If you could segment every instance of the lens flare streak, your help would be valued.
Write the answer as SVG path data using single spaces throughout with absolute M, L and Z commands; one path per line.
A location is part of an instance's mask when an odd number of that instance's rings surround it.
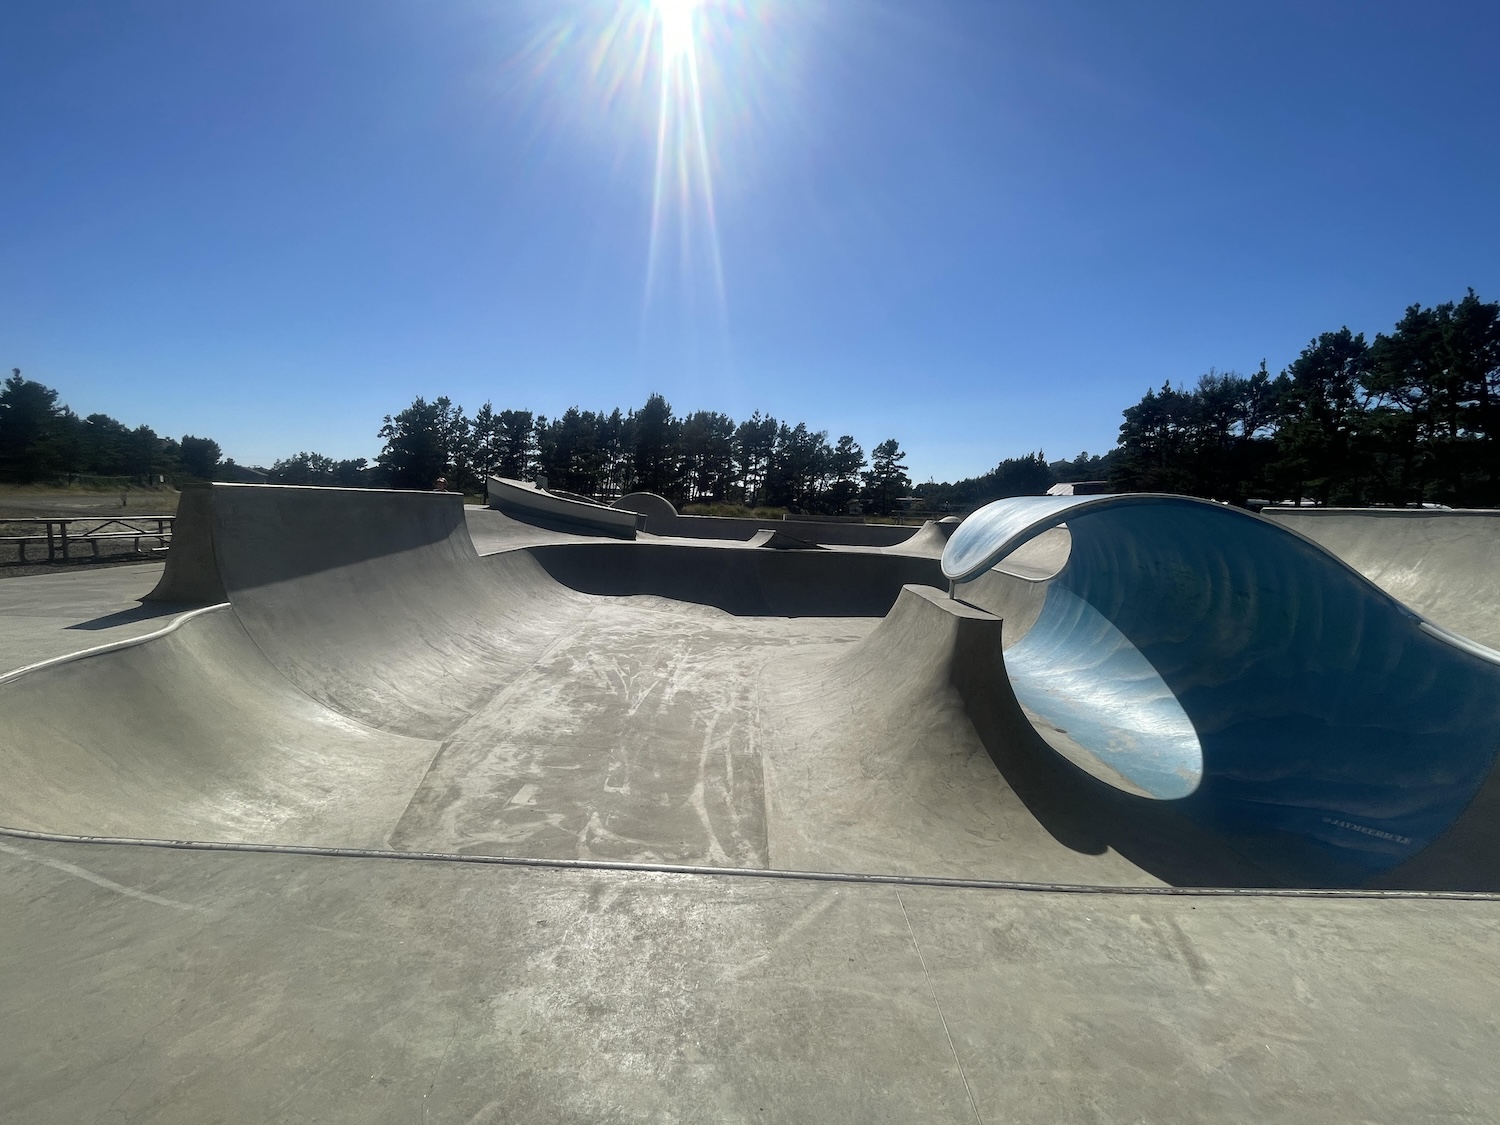
M 652 7 L 652 34 L 659 36 L 660 73 L 655 166 L 644 300 L 649 306 L 658 283 L 665 211 L 672 205 L 677 209 L 680 265 L 685 274 L 691 271 L 695 212 L 701 210 L 702 230 L 715 303 L 721 319 L 728 314 L 709 151 L 708 131 L 705 123 L 695 27 L 699 6 L 694 0 L 654 0 Z M 669 188 L 675 188 L 675 199 L 669 198 Z

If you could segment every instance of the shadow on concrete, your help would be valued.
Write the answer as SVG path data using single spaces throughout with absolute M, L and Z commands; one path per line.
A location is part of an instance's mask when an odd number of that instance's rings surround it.
M 146 602 L 141 605 L 68 626 L 67 630 L 100 631 L 136 622 L 160 618 L 169 618 L 188 611 L 196 607 L 198 603 L 174 602 Z
M 528 549 L 553 579 L 577 592 L 608 596 L 654 595 L 675 600 L 712 606 L 738 616 L 774 616 L 883 617 L 895 602 L 904 584 L 945 586 L 937 560 L 873 552 L 832 552 L 817 550 L 759 550 L 742 547 L 687 547 L 674 544 L 601 542 L 597 543 L 544 545 Z
M 1009 689 L 999 629 L 967 622 L 959 634 L 949 675 L 982 742 L 1003 777 L 1042 828 L 1063 845 L 1082 854 L 1099 855 L 1111 849 L 1172 886 L 1342 888 L 1363 886 L 1424 891 L 1500 891 L 1500 878 L 1491 861 L 1500 845 L 1500 781 L 1493 777 L 1471 805 L 1460 832 L 1440 839 L 1409 861 L 1373 878 L 1354 864 L 1343 867 L 1329 853 L 1296 834 L 1270 831 L 1252 837 L 1238 832 L 1233 841 L 1183 816 L 1182 802 L 1141 797 L 1117 789 L 1066 760 L 1039 736 Z

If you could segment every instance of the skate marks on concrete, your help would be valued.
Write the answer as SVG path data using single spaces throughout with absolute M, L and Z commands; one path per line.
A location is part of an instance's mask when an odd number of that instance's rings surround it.
M 1067 564 L 1047 589 L 1037 621 L 1004 654 L 1019 703 L 1149 791 L 1172 813 L 1289 881 L 1320 885 L 1355 885 L 1388 875 L 1469 819 L 1489 817 L 1487 802 L 1474 800 L 1491 776 L 1500 744 L 1500 665 L 1484 650 L 1429 628 L 1418 616 L 1308 540 L 1235 509 L 1175 496 L 1019 498 L 997 502 L 969 519 L 951 540 L 942 564 L 960 596 L 1008 550 L 1066 519 L 1072 542 Z M 1497 856 L 1490 854 L 1454 877 L 1465 886 L 1486 866 L 1493 884 Z M 1123 794 L 1112 803 L 1138 806 L 1149 821 L 1148 802 Z
M 1261 516 L 1317 542 L 1395 598 L 1441 626 L 1493 648 L 1500 649 L 1500 511 L 1366 509 L 1267 508 Z
M 972 708 L 954 684 L 954 664 L 987 647 L 1000 648 L 1001 619 L 951 600 L 938 590 L 908 586 L 888 616 L 858 645 L 797 651 L 765 668 L 761 736 L 765 748 L 772 866 L 781 869 L 838 870 L 1104 884 L 1155 883 L 1155 878 L 1107 848 L 1081 848 L 1050 833 L 998 769 L 974 723 L 975 710 L 1013 707 L 1002 665 L 988 663 L 985 689 Z M 1010 714 L 1002 739 L 1035 736 Z
M 161 636 L 116 651 L 44 668 L 0 686 L 5 721 L 0 727 L 0 824 L 37 831 L 150 838 L 301 843 L 322 846 L 380 847 L 438 748 L 438 743 L 374 729 L 313 701 L 270 666 L 227 605 L 198 614 Z
M 1500 1033 L 1493 1015 L 1500 908 L 1494 903 L 1188 899 L 1027 894 L 499 868 L 468 864 L 192 852 L 0 840 L 0 1016 L 0 1118 L 10 1121 L 126 1120 L 400 1122 L 680 1120 L 684 1121 L 983 1122 L 1131 1121 L 1302 1122 L 1488 1120 L 1500 1099 Z
M 190 572 L 191 585 L 218 583 L 247 633 L 275 667 L 316 701 L 384 730 L 420 737 L 439 737 L 458 726 L 497 689 L 536 659 L 558 633 L 587 615 L 589 601 L 549 581 L 527 552 L 513 551 L 480 559 L 468 535 L 462 499 L 458 494 L 346 489 L 213 485 L 199 519 L 184 520 L 178 535 L 211 541 L 211 578 Z M 184 568 L 202 565 L 201 551 L 169 556 L 163 587 L 174 590 L 185 581 Z
M 867 632 L 874 622 L 858 619 L 816 618 L 792 619 L 736 618 L 719 609 L 645 596 L 597 599 L 591 613 L 448 738 L 390 841 L 398 849 L 762 867 L 769 864 L 759 719 L 763 709 L 758 687 L 763 669 L 817 642 L 845 644 Z
M 955 600 L 901 587 L 938 569 L 935 560 L 856 551 L 788 552 L 658 543 L 554 543 L 478 556 L 457 495 L 219 486 L 205 491 L 199 524 L 212 550 L 182 553 L 163 586 L 200 564 L 231 599 L 225 623 L 194 623 L 152 659 L 118 652 L 0 688 L 37 718 L 9 752 L 43 761 L 54 742 L 74 748 L 54 758 L 88 774 L 77 823 L 68 823 L 66 769 L 21 772 L 52 795 L 32 806 L 51 829 L 177 835 L 226 808 L 224 832 L 291 843 L 306 823 L 341 840 L 393 839 L 402 848 L 806 867 L 998 878 L 1245 885 L 1409 885 L 1474 889 L 1495 883 L 1495 853 L 1485 829 L 1495 745 L 1494 665 L 1422 629 L 1414 616 L 1304 539 L 1214 505 L 1169 498 L 1045 498 L 1022 516 L 1011 546 L 1038 546 L 1039 557 L 1006 571 L 978 559 Z M 1167 794 L 1131 754 L 1161 731 L 1158 715 L 1111 743 L 1126 709 L 1098 703 L 1085 656 L 1130 654 L 1151 676 L 1093 675 L 1114 696 L 1138 688 L 1187 717 L 1200 759 L 1180 764 L 1192 792 Z M 150 757 L 165 728 L 143 721 L 109 737 L 77 704 L 71 677 L 96 675 L 102 692 L 114 672 L 182 720 L 193 744 Z M 323 752 L 343 780 L 313 790 L 312 809 L 337 787 L 357 806 L 359 762 L 380 756 L 370 810 L 315 816 L 256 772 L 290 750 L 309 755 L 287 775 L 303 778 Z M 143 793 L 151 762 L 179 755 L 191 766 L 123 821 L 104 809 L 115 757 Z M 234 716 L 234 736 L 201 733 L 220 709 Z M 220 759 L 254 775 L 212 779 Z M 164 658 L 189 643 L 200 646 L 176 668 Z M 156 809 L 173 830 L 146 832 Z
M 515 673 L 446 743 L 388 732 L 317 702 L 275 669 L 227 606 L 207 609 L 151 642 L 35 671 L 0 687 L 7 721 L 0 743 L 9 783 L 0 796 L 0 823 L 32 830 L 98 835 L 505 853 L 550 858 L 608 858 L 765 867 L 764 791 L 756 728 L 759 668 L 796 645 L 857 638 L 875 623 L 865 619 L 738 619 L 712 608 L 645 598 L 593 599 L 582 624 L 568 621 L 533 662 Z

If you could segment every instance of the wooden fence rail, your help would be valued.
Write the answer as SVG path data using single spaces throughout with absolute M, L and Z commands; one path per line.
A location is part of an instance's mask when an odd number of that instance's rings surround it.
M 155 540 L 158 548 L 165 548 L 171 541 L 174 515 L 147 515 L 128 517 L 62 517 L 0 519 L 0 530 L 11 530 L 16 524 L 38 529 L 30 534 L 0 534 L 0 543 L 14 543 L 18 546 L 20 564 L 27 562 L 28 545 L 46 546 L 47 562 L 70 561 L 83 543 L 91 545 L 93 559 L 100 557 L 100 543 L 130 539 L 134 541 L 134 550 L 139 553 L 141 540 Z

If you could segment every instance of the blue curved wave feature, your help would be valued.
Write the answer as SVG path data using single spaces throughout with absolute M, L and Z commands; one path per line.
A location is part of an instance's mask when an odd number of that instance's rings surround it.
M 1458 818 L 1493 769 L 1500 746 L 1500 668 L 1481 648 L 1444 635 L 1318 546 L 1283 528 L 1237 509 L 1185 497 L 1127 496 L 1014 498 L 997 502 L 969 518 L 951 537 L 942 565 L 956 594 L 1022 543 L 1065 521 L 1073 543 L 1067 564 L 1052 581 L 1037 623 L 1005 656 L 1014 692 L 1044 739 L 1052 725 L 1105 764 L 1248 856 L 1274 857 L 1327 882 L 1362 882 L 1401 863 L 1432 843 Z M 1195 758 L 1176 711 L 1196 736 L 1201 773 L 1186 794 L 1162 776 L 1177 771 L 1190 781 Z M 1142 675 L 1137 658 L 1155 673 Z
M 1146 657 L 1115 626 L 1089 604 L 1058 583 L 1051 584 L 1038 622 L 1004 656 L 1017 700 L 1042 738 L 1080 767 L 1123 789 L 1158 799 L 1178 799 L 1195 791 L 1202 777 L 1202 749 L 1194 727 L 1172 691 Z

